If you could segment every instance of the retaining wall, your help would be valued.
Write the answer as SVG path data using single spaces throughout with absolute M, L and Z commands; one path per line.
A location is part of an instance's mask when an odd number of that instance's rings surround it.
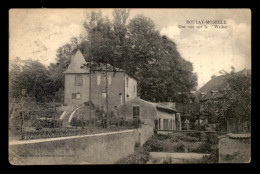
M 146 142 L 146 140 L 152 136 L 153 132 L 152 126 L 147 125 L 143 125 L 141 128 L 133 130 L 127 130 L 118 132 L 114 132 L 90 135 L 86 135 L 66 137 L 52 138 L 46 139 L 32 140 L 13 142 L 9 142 L 9 160 L 11 164 L 16 165 L 49 165 L 56 164 L 54 165 L 65 164 L 112 164 L 121 159 L 133 153 L 135 145 L 138 141 L 141 146 Z

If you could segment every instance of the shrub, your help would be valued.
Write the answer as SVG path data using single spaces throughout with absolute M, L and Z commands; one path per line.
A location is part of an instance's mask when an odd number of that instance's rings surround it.
M 218 144 L 218 141 L 217 134 L 206 134 L 206 142 L 210 143 L 211 144 Z
M 109 119 L 110 125 L 113 125 L 120 126 L 121 123 L 122 125 L 122 118 L 116 117 L 111 118 Z
M 163 142 L 158 140 L 159 139 L 150 138 L 150 139 L 146 141 L 146 142 L 143 146 L 143 148 L 147 150 L 147 151 L 156 152 L 160 152 L 165 151 L 164 143 Z
M 38 129 L 45 128 L 43 127 L 50 128 L 61 127 L 62 125 L 62 120 L 55 119 L 51 118 L 38 118 L 40 119 L 36 119 L 34 123 L 32 125 Z
M 194 137 L 199 139 L 200 137 L 200 132 L 190 132 L 185 134 L 188 136 L 193 137 Z
M 201 162 L 202 163 L 218 163 L 219 161 L 219 152 L 218 148 L 216 148 L 212 150 L 210 154 L 211 155 L 206 156 L 206 155 L 202 157 Z
M 70 124 L 72 126 L 83 126 L 87 125 L 87 121 L 86 121 L 79 119 L 75 118 L 77 117 L 73 117 Z
M 175 151 L 178 152 L 185 152 L 185 148 L 184 144 L 180 143 L 179 143 L 175 146 L 174 147 Z
M 211 144 L 206 142 L 202 142 L 197 148 L 192 150 L 193 152 L 200 153 L 208 153 L 212 152 L 212 145 Z
M 148 151 L 142 148 L 136 148 L 135 152 L 127 157 L 122 159 L 116 163 L 123 164 L 146 164 L 151 158 L 151 157 Z

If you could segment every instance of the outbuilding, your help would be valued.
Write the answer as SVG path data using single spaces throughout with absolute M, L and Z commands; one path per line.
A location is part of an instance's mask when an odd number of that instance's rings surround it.
M 127 120 L 133 119 L 136 118 L 140 118 L 142 124 L 151 125 L 152 125 L 155 130 L 181 130 L 181 120 L 180 115 L 177 111 L 177 110 L 173 108 L 162 103 L 154 103 L 146 101 L 138 97 L 128 102 L 127 101 L 125 105 L 120 105 L 118 108 L 118 116 L 123 117 Z

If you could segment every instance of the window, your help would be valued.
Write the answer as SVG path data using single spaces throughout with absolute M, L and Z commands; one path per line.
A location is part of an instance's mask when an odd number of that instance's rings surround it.
M 110 75 L 108 77 L 108 84 L 111 85 L 112 79 Z
M 163 128 L 164 130 L 168 130 L 169 129 L 168 124 L 169 123 L 168 119 L 163 119 Z
M 72 99 L 80 99 L 81 98 L 81 94 L 79 93 L 72 93 Z
M 101 77 L 100 75 L 97 75 L 97 85 L 100 85 Z
M 134 106 L 133 109 L 133 117 L 135 118 L 140 116 L 140 110 L 139 106 Z
M 102 98 L 105 99 L 106 97 L 106 93 L 104 91 L 102 94 Z
M 160 131 L 161 127 L 161 118 L 159 118 L 159 120 L 158 124 L 159 128 L 158 128 Z
M 76 74 L 75 77 L 75 86 L 82 86 L 83 84 L 83 79 L 81 74 Z
M 134 93 L 136 89 L 136 88 L 135 84 L 134 87 Z
M 128 83 L 129 77 L 127 77 L 126 80 L 126 86 L 128 89 Z

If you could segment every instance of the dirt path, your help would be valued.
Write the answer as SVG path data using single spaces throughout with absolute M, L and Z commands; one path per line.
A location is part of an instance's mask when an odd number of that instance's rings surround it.
M 157 160 L 160 163 L 165 160 L 170 159 L 171 159 L 172 163 L 181 163 L 183 159 L 184 160 L 200 160 L 204 155 L 208 155 L 210 154 L 194 153 L 176 153 L 178 152 L 174 153 L 162 152 L 150 152 L 150 154 L 152 157 L 150 161 L 151 164 L 153 160 Z

